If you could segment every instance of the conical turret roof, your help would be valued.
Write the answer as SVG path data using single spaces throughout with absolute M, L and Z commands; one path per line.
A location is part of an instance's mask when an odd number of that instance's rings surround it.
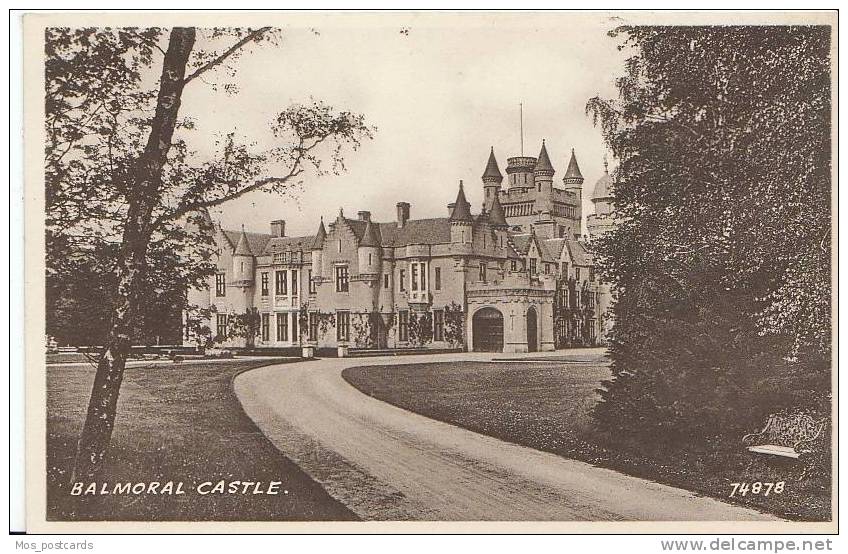
M 488 215 L 489 221 L 492 225 L 503 226 L 508 225 L 505 218 L 505 214 L 501 205 L 498 198 L 498 195 L 495 195 L 491 208 Z
M 240 237 L 234 252 L 234 255 L 241 255 L 252 256 L 253 254 L 250 248 L 248 239 L 243 226 Z
M 572 148 L 570 160 L 563 180 L 575 179 L 573 180 L 580 179 L 582 182 L 583 177 L 576 159 L 575 153 L 573 148 Z
M 550 160 L 548 153 L 546 149 L 545 141 L 543 139 L 541 150 L 536 162 L 534 169 L 534 173 L 544 173 L 552 175 L 555 171 Z
M 319 250 L 323 248 L 323 245 L 327 235 L 325 227 L 323 222 L 323 218 L 321 218 L 320 225 L 312 244 L 312 250 Z
M 484 182 L 491 181 L 500 183 L 502 181 L 503 177 L 499 169 L 492 147 L 490 151 L 490 155 L 482 178 Z
M 365 227 L 362 238 L 359 244 L 360 247 L 375 247 L 379 246 L 379 241 L 376 235 L 375 229 L 370 220 L 368 220 Z
M 591 199 L 594 201 L 601 200 L 608 200 L 613 198 L 610 190 L 612 182 L 611 178 L 608 172 L 608 168 L 606 158 L 604 161 L 604 168 L 605 168 L 603 176 L 596 182 Z
M 464 193 L 462 181 L 460 181 L 458 194 L 454 206 L 453 210 L 449 218 L 452 221 L 463 221 L 472 222 L 473 220 L 470 210 L 470 205 L 465 196 Z

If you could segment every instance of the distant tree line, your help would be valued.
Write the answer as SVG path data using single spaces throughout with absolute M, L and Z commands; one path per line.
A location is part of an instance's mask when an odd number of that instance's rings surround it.
M 614 378 L 604 383 L 595 416 L 603 429 L 617 436 L 676 444 L 753 429 L 768 413 L 795 406 L 829 415 L 831 395 L 831 44 L 829 27 L 621 27 L 611 32 L 631 54 L 617 83 L 618 99 L 594 98 L 586 105 L 618 162 L 613 181 L 618 228 L 593 246 L 604 279 L 615 284 L 614 319 L 610 351 Z

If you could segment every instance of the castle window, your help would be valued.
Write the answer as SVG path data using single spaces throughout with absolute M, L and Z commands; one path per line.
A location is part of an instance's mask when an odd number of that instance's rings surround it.
M 338 252 L 341 253 L 342 251 L 342 243 L 341 239 L 339 239 L 337 244 Z
M 405 270 L 401 269 L 399 271 L 399 287 L 401 292 L 403 292 L 406 290 L 405 277 Z
M 291 338 L 293 342 L 299 342 L 300 338 L 299 329 L 299 319 L 298 321 L 299 313 L 297 312 L 292 312 L 292 322 L 291 327 L 292 329 Z
M 288 313 L 277 313 L 276 316 L 276 341 L 281 342 L 288 341 Z
M 337 342 L 346 342 L 349 340 L 350 324 L 350 313 L 347 311 L 338 311 L 336 315 Z
M 267 272 L 263 272 L 261 275 L 261 296 L 268 296 L 269 292 L 269 277 Z
M 383 287 L 388 290 L 390 282 L 390 277 L 388 273 L 385 273 L 383 279 Z
M 286 295 L 288 287 L 287 282 L 287 271 L 283 270 L 275 272 L 275 295 Z
M 576 281 L 580 282 L 580 269 L 579 267 L 575 267 L 575 277 Z
M 444 310 L 434 310 L 433 315 L 433 329 L 434 341 L 444 341 Z
M 544 265 L 544 270 L 545 274 L 550 274 L 550 264 L 546 263 Z
M 591 267 L 588 269 L 589 273 L 589 280 L 590 282 L 594 282 L 595 280 L 594 269 L 595 268 Z
M 316 292 L 316 286 L 314 281 L 313 280 L 313 274 L 311 269 L 309 269 L 308 272 L 308 290 L 310 294 L 315 294 Z
M 318 324 L 319 326 L 318 314 L 315 312 L 310 312 L 308 315 L 308 339 L 311 341 L 317 341 L 318 337 Z
M 409 314 L 408 310 L 402 310 L 398 312 L 399 339 L 402 343 L 408 341 Z
M 418 291 L 418 264 L 414 263 L 411 266 L 411 290 L 414 292 Z
M 372 255 L 370 252 L 368 255 L 368 266 L 370 267 L 372 264 Z
M 269 325 L 270 315 L 267 313 L 263 313 L 261 317 L 261 339 L 264 343 L 269 341 Z
M 537 273 L 537 262 L 536 258 L 530 258 L 530 273 L 534 275 Z
M 349 292 L 349 274 L 347 266 L 336 266 L 335 270 L 336 284 L 336 292 Z
M 217 335 L 220 340 L 226 340 L 227 336 L 227 314 L 217 314 L 216 323 L 216 327 Z
M 479 281 L 486 281 L 487 279 L 487 266 L 485 262 L 481 262 L 479 266 Z
M 434 282 L 434 286 L 435 290 L 441 290 L 441 268 L 436 266 L 435 271 Z
M 298 293 L 298 271 L 296 270 L 292 270 L 291 285 L 291 291 L 293 296 L 297 295 Z
M 517 261 L 513 259 L 510 263 L 510 268 L 512 272 L 517 271 Z
M 224 273 L 216 274 L 216 297 L 226 297 L 226 277 Z

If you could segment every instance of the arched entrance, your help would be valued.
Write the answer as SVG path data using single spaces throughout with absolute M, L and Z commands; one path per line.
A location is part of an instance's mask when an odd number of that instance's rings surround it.
M 537 330 L 538 326 L 537 321 L 537 313 L 535 307 L 530 307 L 527 312 L 527 338 L 528 352 L 534 352 L 538 351 L 538 335 Z
M 478 352 L 503 352 L 504 342 L 503 336 L 504 334 L 503 315 L 498 310 L 490 307 L 479 309 L 472 318 L 472 341 L 473 351 Z

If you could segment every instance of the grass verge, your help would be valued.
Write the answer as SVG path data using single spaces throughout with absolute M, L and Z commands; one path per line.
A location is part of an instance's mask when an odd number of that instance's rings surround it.
M 116 424 L 106 464 L 98 483 L 183 482 L 185 495 L 144 494 L 71 496 L 68 482 L 76 443 L 93 381 L 95 371 L 89 366 L 47 366 L 47 519 L 55 521 L 81 520 L 168 521 L 286 521 L 355 520 L 356 516 L 324 491 L 319 485 L 278 451 L 244 413 L 232 389 L 232 380 L 239 372 L 281 361 L 263 360 L 142 366 L 127 368 L 119 401 Z M 275 495 L 249 494 L 198 494 L 195 486 L 208 481 L 215 483 L 221 481 L 281 482 L 284 493 Z
M 362 392 L 399 407 L 445 422 L 510 442 L 561 455 L 758 509 L 794 520 L 826 521 L 830 519 L 830 480 L 828 476 L 814 475 L 799 481 L 795 481 L 796 469 L 783 461 L 750 454 L 743 449 L 739 437 L 725 437 L 709 444 L 653 445 L 606 437 L 596 430 L 591 412 L 598 399 L 595 390 L 611 373 L 601 357 L 582 353 L 575 356 L 564 356 L 550 363 L 483 363 L 479 362 L 435 363 L 348 368 L 342 376 Z M 734 483 L 773 482 L 786 481 L 784 494 L 730 496 Z

